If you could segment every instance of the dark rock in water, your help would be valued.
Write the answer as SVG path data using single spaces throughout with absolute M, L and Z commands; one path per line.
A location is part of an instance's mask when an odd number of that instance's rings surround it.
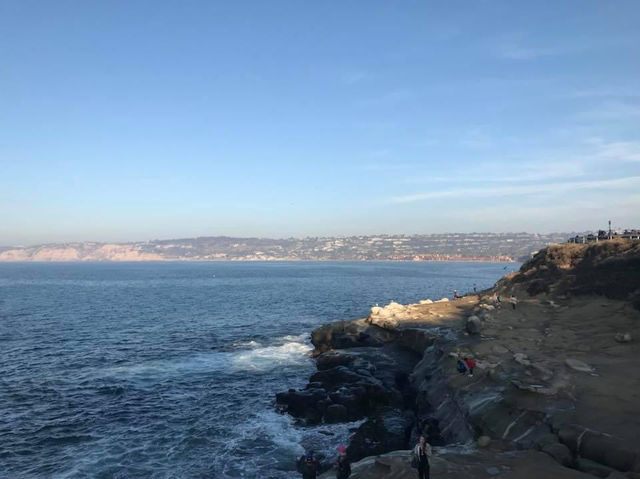
M 329 423 L 344 422 L 348 420 L 348 411 L 347 407 L 341 404 L 330 404 L 326 409 L 324 418 L 325 422 Z
M 344 366 L 338 366 L 333 368 L 319 371 L 313 374 L 310 379 L 313 382 L 318 382 L 323 384 L 327 389 L 333 389 L 341 385 L 349 384 L 364 381 L 371 381 L 371 378 L 363 376 Z
M 359 347 L 379 347 L 395 338 L 394 331 L 388 331 L 375 325 L 371 325 L 363 320 L 356 321 L 341 321 L 329 323 L 314 330 L 311 334 L 311 341 L 315 348 L 315 353 L 322 353 L 334 349 L 341 349 Z
M 415 420 L 412 412 L 408 411 L 391 410 L 369 419 L 359 427 L 357 431 L 352 438 L 349 446 L 347 449 L 347 455 L 351 461 L 357 461 L 365 457 L 375 455 L 394 450 L 405 449 L 409 447 L 408 441 Z
M 322 402 L 328 399 L 326 390 L 321 388 L 314 388 L 302 390 L 290 390 L 286 392 L 276 394 L 276 402 L 281 410 L 285 411 L 293 416 L 301 418 L 307 418 L 310 422 L 315 423 L 320 422 L 324 412 L 324 408 L 326 403 Z
M 316 359 L 316 365 L 318 370 L 324 370 L 333 368 L 339 366 L 346 366 L 353 362 L 355 358 L 353 355 L 343 354 L 339 352 L 335 351 L 330 351 L 325 353 L 320 354 Z

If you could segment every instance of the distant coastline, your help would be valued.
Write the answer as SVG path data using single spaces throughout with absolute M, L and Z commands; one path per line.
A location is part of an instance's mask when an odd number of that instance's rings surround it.
M 75 262 L 104 261 L 108 262 L 129 261 L 358 261 L 417 261 L 458 262 L 514 262 L 529 259 L 532 253 L 552 243 L 564 242 L 569 237 L 568 233 L 541 234 L 521 233 L 453 233 L 426 235 L 390 235 L 335 237 L 315 237 L 278 239 L 256 238 L 210 237 L 123 243 L 78 242 L 29 246 L 0 247 L 0 262 Z

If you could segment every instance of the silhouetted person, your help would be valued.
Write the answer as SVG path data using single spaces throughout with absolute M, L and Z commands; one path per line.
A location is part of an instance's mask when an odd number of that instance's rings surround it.
M 349 460 L 347 459 L 346 450 L 344 446 L 340 445 L 338 448 L 339 456 L 336 465 L 336 479 L 347 479 L 351 474 L 351 469 Z
M 427 443 L 425 434 L 420 436 L 419 443 L 415 447 L 413 451 L 414 459 L 417 462 L 418 476 L 419 479 L 430 479 L 430 468 L 429 461 L 432 454 L 431 446 Z
M 518 301 L 517 299 L 513 294 L 510 299 L 510 302 L 512 306 L 512 309 L 515 310 L 516 308 L 517 303 Z
M 297 464 L 297 471 L 301 473 L 303 479 L 316 479 L 318 475 L 319 469 L 319 461 L 314 455 L 311 449 L 307 454 L 300 457 Z

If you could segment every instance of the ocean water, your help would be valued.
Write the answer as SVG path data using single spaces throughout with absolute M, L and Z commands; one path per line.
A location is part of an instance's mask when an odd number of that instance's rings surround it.
M 450 296 L 453 289 L 469 291 L 474 283 L 484 289 L 518 265 L 489 263 L 105 263 L 82 264 L 0 263 L 0 477 L 107 478 L 294 478 L 295 461 L 306 447 L 331 455 L 338 443 L 345 443 L 357 423 L 306 428 L 274 410 L 274 393 L 293 387 L 303 387 L 314 368 L 310 356 L 309 331 L 328 321 L 364 317 L 371 306 L 395 300 L 404 303 Z

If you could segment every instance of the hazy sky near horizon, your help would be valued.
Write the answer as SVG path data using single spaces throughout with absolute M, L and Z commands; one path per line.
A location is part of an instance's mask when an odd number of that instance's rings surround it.
M 640 1 L 607 2 L 586 0 L 529 2 L 497 1 L 323 1 L 58 1 L 0 0 L 0 245 L 82 240 L 119 241 L 211 235 L 286 237 L 290 236 L 491 231 L 579 231 L 605 227 L 608 218 L 618 227 L 640 227 Z

